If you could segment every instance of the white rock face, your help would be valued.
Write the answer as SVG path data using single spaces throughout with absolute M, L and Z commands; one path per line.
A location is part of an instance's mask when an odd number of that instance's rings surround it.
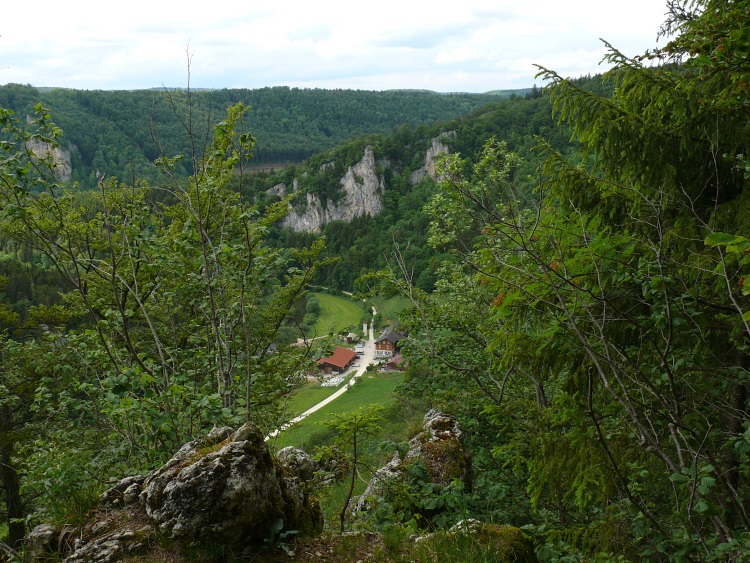
M 264 193 L 268 196 L 272 196 L 274 195 L 279 197 L 283 197 L 286 193 L 286 184 L 280 183 L 274 186 Z
M 432 145 L 427 151 L 425 157 L 425 165 L 416 170 L 412 173 L 410 179 L 413 186 L 427 176 L 437 181 L 437 162 L 440 156 L 449 152 L 449 147 L 444 141 L 447 139 L 456 139 L 456 131 L 450 131 L 444 132 L 432 139 Z
M 373 148 L 368 145 L 361 161 L 348 169 L 345 175 L 341 180 L 341 188 L 345 195 L 337 204 L 330 200 L 324 208 L 318 194 L 306 193 L 306 210 L 300 214 L 291 207 L 289 215 L 284 219 L 282 225 L 297 232 L 320 232 L 323 225 L 335 220 L 350 221 L 355 218 L 366 215 L 374 216 L 379 214 L 383 209 L 381 196 L 385 189 L 383 178 L 378 176 Z
M 45 158 L 51 155 L 54 166 L 53 173 L 55 181 L 64 182 L 70 179 L 72 174 L 71 152 L 60 147 L 51 148 L 48 144 L 35 140 L 29 140 L 27 143 L 27 148 L 40 158 Z

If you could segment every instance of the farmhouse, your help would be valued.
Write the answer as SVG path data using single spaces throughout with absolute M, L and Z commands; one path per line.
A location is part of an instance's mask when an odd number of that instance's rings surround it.
M 333 354 L 328 357 L 324 357 L 317 360 L 317 365 L 326 373 L 330 373 L 334 371 L 338 372 L 342 372 L 353 362 L 356 357 L 356 353 L 352 350 L 340 347 L 336 347 Z
M 406 336 L 393 330 L 392 327 L 387 327 L 381 334 L 379 338 L 375 342 L 375 356 L 381 358 L 389 358 L 394 355 L 398 347 L 398 342 Z
M 397 354 L 394 356 L 384 364 L 384 369 L 390 371 L 401 371 L 405 370 L 408 366 L 409 362 L 405 360 L 401 354 Z

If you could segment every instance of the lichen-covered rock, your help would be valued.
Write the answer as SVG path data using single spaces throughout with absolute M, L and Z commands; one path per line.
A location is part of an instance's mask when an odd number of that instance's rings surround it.
M 368 499 L 380 495 L 387 490 L 394 479 L 405 480 L 408 468 L 418 461 L 423 464 L 430 482 L 446 486 L 455 480 L 462 480 L 465 491 L 470 491 L 472 484 L 472 468 L 471 457 L 464 447 L 462 441 L 462 433 L 455 418 L 433 409 L 428 412 L 423 419 L 422 430 L 409 441 L 409 449 L 402 459 L 398 453 L 384 466 L 377 471 L 356 504 L 354 513 L 369 509 Z
M 304 481 L 310 480 L 319 468 L 317 463 L 313 460 L 311 456 L 302 450 L 292 446 L 288 446 L 278 451 L 276 455 L 276 459 L 284 470 Z
M 404 471 L 403 468 L 403 463 L 398 453 L 393 456 L 393 457 L 386 465 L 378 469 L 373 476 L 362 495 L 358 498 L 353 511 L 354 514 L 366 510 L 370 508 L 369 499 L 375 496 L 381 495 L 388 487 L 391 482 L 395 479 L 402 479 Z
M 324 523 L 322 511 L 316 500 L 310 496 L 309 492 L 298 477 L 288 477 L 281 471 L 280 482 L 284 513 L 283 519 L 285 528 L 289 530 L 295 530 L 303 535 L 313 535 L 322 532 Z
M 309 454 L 292 446 L 281 449 L 275 456 L 279 467 L 279 473 L 284 509 L 284 521 L 286 529 L 294 529 L 304 534 L 309 535 L 321 532 L 323 528 L 323 521 L 322 512 L 318 504 L 310 495 L 310 490 L 315 472 L 319 469 L 318 465 Z
M 70 555 L 64 559 L 64 563 L 113 563 L 122 561 L 125 556 L 137 554 L 147 549 L 154 534 L 154 529 L 149 527 L 137 530 L 119 530 L 105 534 L 88 543 L 82 545 Z
M 82 526 L 59 529 L 41 525 L 30 534 L 26 549 L 27 561 L 63 561 L 71 563 L 120 561 L 136 554 L 147 554 L 156 543 L 158 532 L 189 543 L 218 542 L 241 548 L 259 540 L 264 540 L 281 530 L 295 530 L 302 534 L 322 532 L 323 518 L 321 508 L 310 495 L 307 480 L 314 472 L 312 459 L 302 451 L 287 451 L 281 463 L 273 459 L 258 428 L 250 423 L 235 430 L 227 427 L 213 429 L 208 435 L 185 444 L 165 465 L 146 476 L 134 476 L 123 479 L 101 496 L 98 509 L 92 512 L 92 518 Z
M 472 470 L 471 457 L 463 446 L 461 430 L 455 418 L 433 409 L 424 416 L 422 427 L 422 431 L 412 438 L 409 443 L 409 449 L 404 458 L 404 463 L 408 465 L 416 460 L 420 460 L 427 470 L 431 482 L 446 485 L 459 478 L 463 483 L 466 491 L 471 490 L 473 474 Z
M 125 504 L 129 504 L 138 500 L 145 477 L 137 475 L 123 478 L 117 484 L 100 495 L 99 500 L 99 506 L 119 506 Z
M 251 540 L 267 537 L 273 524 L 284 517 L 281 487 L 275 466 L 259 429 L 251 424 L 246 424 L 225 441 L 205 446 L 196 441 L 186 445 L 164 466 L 149 475 L 144 483 L 141 496 L 149 516 L 164 531 L 175 538 L 188 537 L 203 540 L 224 539 L 232 543 L 244 543 Z
M 41 524 L 32 529 L 27 536 L 25 543 L 25 557 L 26 561 L 52 561 L 58 559 L 52 555 L 58 552 L 58 544 L 61 530 L 49 524 Z

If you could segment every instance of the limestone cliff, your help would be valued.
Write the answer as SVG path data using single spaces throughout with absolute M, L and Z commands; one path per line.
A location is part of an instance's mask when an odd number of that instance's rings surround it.
M 450 131 L 444 132 L 432 139 L 432 145 L 427 151 L 425 157 L 425 164 L 420 168 L 412 172 L 410 180 L 413 186 L 426 176 L 437 181 L 437 162 L 440 156 L 449 152 L 449 146 L 444 142 L 448 139 L 456 139 L 456 131 Z
M 306 193 L 304 211 L 298 211 L 294 206 L 290 206 L 290 213 L 283 221 L 282 225 L 297 232 L 320 232 L 323 225 L 336 220 L 350 221 L 354 218 L 367 215 L 374 216 L 382 212 L 382 195 L 385 189 L 384 179 L 378 175 L 373 147 L 369 145 L 365 148 L 363 159 L 349 168 L 340 182 L 343 195 L 336 203 L 329 199 L 324 207 L 318 194 Z M 280 195 L 286 192 L 286 188 L 283 184 L 272 187 L 273 193 Z M 331 163 L 326 163 L 321 168 L 326 170 L 331 167 Z
M 71 152 L 60 147 L 51 148 L 48 144 L 33 139 L 26 142 L 27 149 L 31 151 L 36 156 L 40 158 L 45 158 L 50 156 L 54 165 L 53 174 L 56 181 L 63 182 L 70 180 L 72 173 L 71 156 Z

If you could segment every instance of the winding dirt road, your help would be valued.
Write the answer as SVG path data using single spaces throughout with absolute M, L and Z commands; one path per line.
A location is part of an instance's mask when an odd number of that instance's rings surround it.
M 361 377 L 366 371 L 367 367 L 375 360 L 374 317 L 377 313 L 373 306 L 373 318 L 369 326 L 369 338 L 365 345 L 363 353 L 361 357 L 358 361 L 359 367 L 355 368 L 350 368 L 341 375 L 347 376 L 356 370 L 354 374 L 347 383 L 334 393 L 279 428 L 270 433 L 265 439 L 267 441 L 275 437 L 282 431 L 295 424 L 338 398 L 354 385 L 357 379 Z

